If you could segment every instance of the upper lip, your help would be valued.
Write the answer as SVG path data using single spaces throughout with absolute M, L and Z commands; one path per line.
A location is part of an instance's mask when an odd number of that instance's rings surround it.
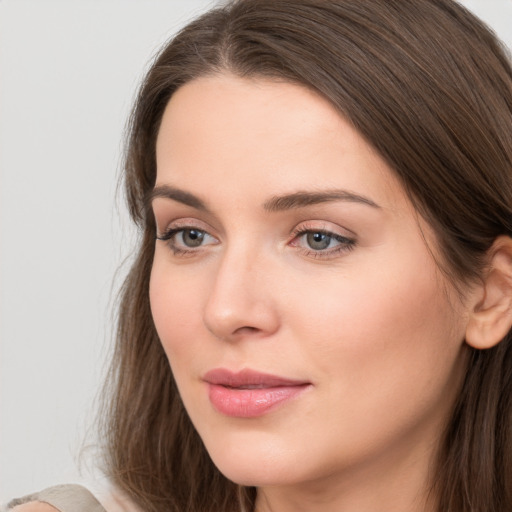
M 222 368 L 218 368 L 209 371 L 204 375 L 203 380 L 210 384 L 234 388 L 251 387 L 267 388 L 289 386 L 298 386 L 310 384 L 308 381 L 291 379 L 249 369 L 244 369 L 237 372 Z

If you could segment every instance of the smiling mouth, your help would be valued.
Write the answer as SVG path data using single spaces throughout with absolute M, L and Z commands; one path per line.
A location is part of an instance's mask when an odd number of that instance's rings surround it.
M 215 410 L 226 416 L 242 418 L 255 418 L 266 414 L 296 397 L 312 386 L 310 382 L 290 379 L 246 369 L 239 372 L 234 372 L 224 369 L 216 369 L 206 373 L 203 379 L 207 383 L 209 399 Z

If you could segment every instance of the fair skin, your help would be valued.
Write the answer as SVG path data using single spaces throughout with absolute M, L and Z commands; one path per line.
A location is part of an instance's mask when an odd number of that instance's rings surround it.
M 488 350 L 504 337 L 512 325 L 512 239 L 501 235 L 488 252 L 488 265 L 479 283 L 463 287 L 463 302 L 440 272 L 432 256 L 440 258 L 434 234 L 415 211 L 393 173 L 356 131 L 322 98 L 296 85 L 222 75 L 200 78 L 179 89 L 166 109 L 157 144 L 158 177 L 153 202 L 158 232 L 150 289 L 153 317 L 185 405 L 215 464 L 227 477 L 239 483 L 259 487 L 255 512 L 419 512 L 436 511 L 435 505 L 427 500 L 427 487 L 438 441 L 463 377 L 467 345 Z M 259 407 L 260 389 L 227 389 L 235 412 L 226 414 L 211 398 L 208 373 L 221 367 L 235 373 L 248 368 L 301 383 L 300 392 L 268 409 Z M 33 502 L 16 507 L 16 512 L 55 512 L 50 504 Z M 256 396 L 256 404 L 238 398 Z
M 165 112 L 157 141 L 157 189 L 153 203 L 158 236 L 168 240 L 157 240 L 150 287 L 150 298 L 155 324 L 188 412 L 215 464 L 229 479 L 258 488 L 257 512 L 280 511 L 409 512 L 429 510 L 426 498 L 429 469 L 444 425 L 461 382 L 465 364 L 464 337 L 471 307 L 461 303 L 433 260 L 434 236 L 415 211 L 394 174 L 368 144 L 323 98 L 299 86 L 288 83 L 241 79 L 227 74 L 199 78 L 175 92 Z M 217 367 L 237 372 L 248 368 L 306 384 L 302 393 L 257 417 L 234 417 L 219 411 L 210 398 L 205 375 Z M 300 192 L 332 194 L 310 204 L 292 199 L 275 202 L 275 198 Z

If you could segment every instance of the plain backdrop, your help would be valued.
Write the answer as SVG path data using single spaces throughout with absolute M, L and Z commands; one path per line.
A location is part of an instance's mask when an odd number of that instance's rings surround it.
M 116 200 L 123 128 L 137 86 L 150 59 L 160 45 L 184 23 L 216 2 L 203 0 L 0 0 L 0 218 L 1 222 L 0 415 L 0 501 L 57 483 L 82 481 L 93 478 L 86 468 L 81 476 L 78 457 L 85 443 L 95 440 L 87 435 L 94 415 L 95 399 L 107 359 L 113 328 L 111 318 L 116 289 L 125 270 L 121 261 L 130 255 L 134 234 L 124 212 L 122 200 Z M 503 40 L 512 48 L 512 0 L 464 0 L 467 5 L 494 27 Z

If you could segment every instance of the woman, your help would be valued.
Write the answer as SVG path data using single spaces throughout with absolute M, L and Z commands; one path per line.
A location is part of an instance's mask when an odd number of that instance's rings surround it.
M 116 486 L 143 511 L 242 511 L 507 511 L 512 509 L 511 381 L 512 255 L 512 69 L 500 44 L 479 21 L 452 0 L 385 1 L 365 0 L 242 0 L 210 12 L 188 25 L 159 55 L 145 79 L 133 113 L 127 150 L 125 180 L 130 212 L 141 229 L 140 251 L 123 289 L 117 344 L 104 426 L 107 471 Z

